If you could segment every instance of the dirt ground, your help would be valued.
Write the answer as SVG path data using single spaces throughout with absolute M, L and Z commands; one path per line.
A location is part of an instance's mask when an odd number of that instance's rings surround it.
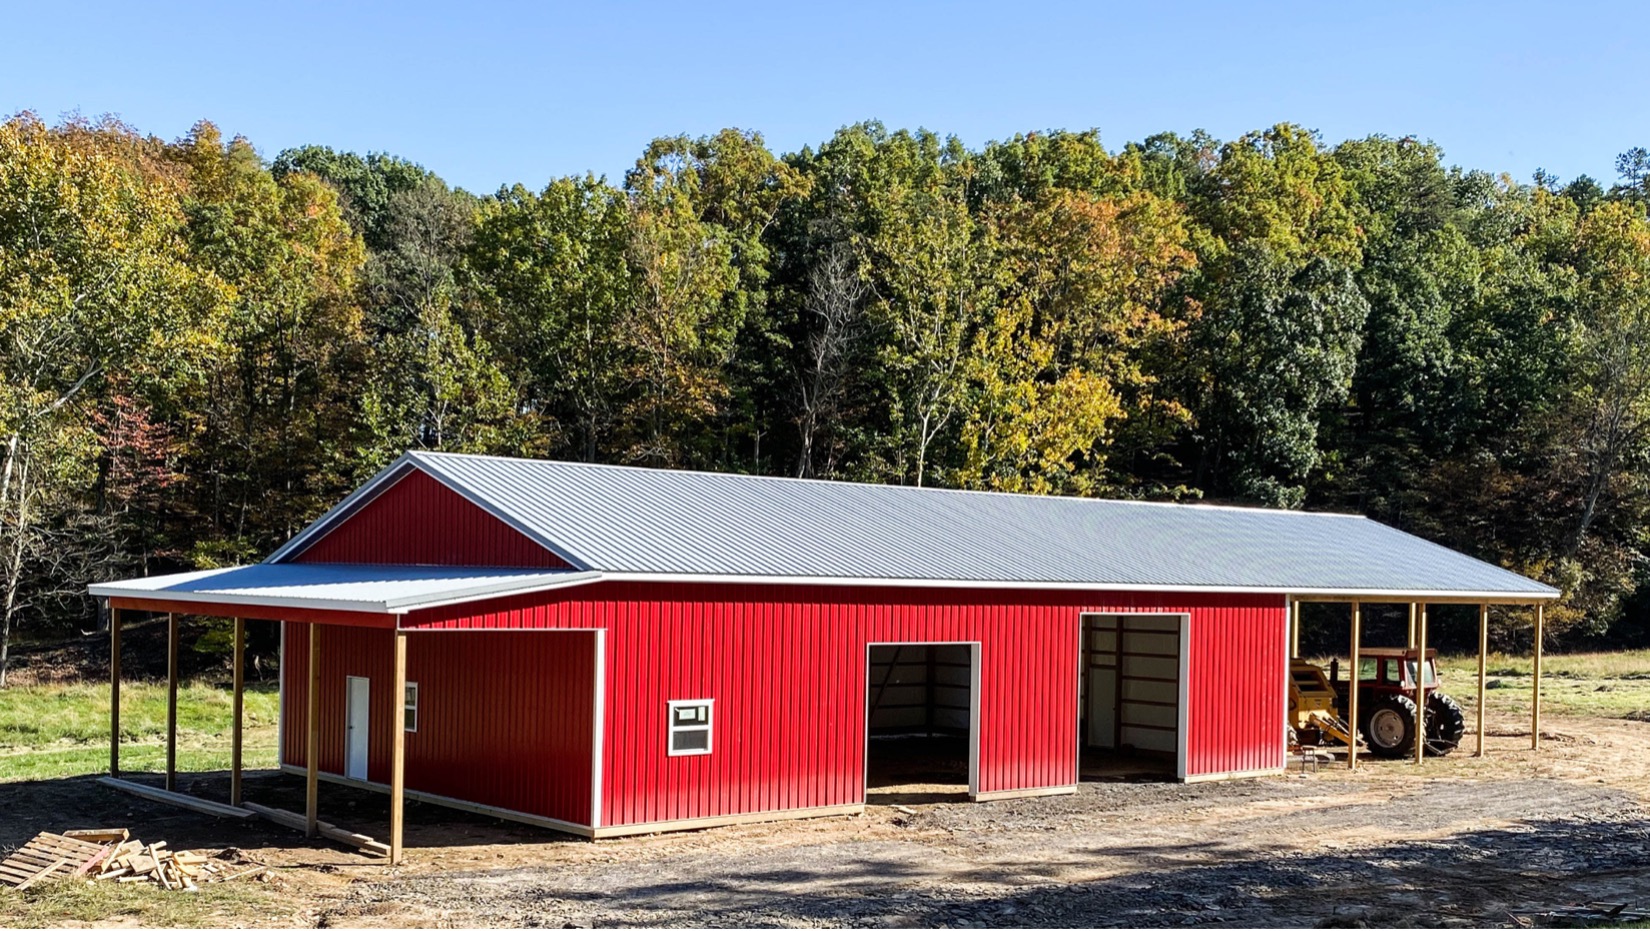
M 175 848 L 237 846 L 245 857 L 274 867 L 274 891 L 249 912 L 218 915 L 224 923 L 266 926 L 658 926 L 913 927 L 1203 925 L 1264 926 L 1511 925 L 1513 914 L 1597 900 L 1650 904 L 1650 723 L 1556 716 L 1544 722 L 1543 752 L 1530 754 L 1525 720 L 1492 718 L 1487 758 L 1457 756 L 1425 765 L 1376 761 L 1351 774 L 1338 766 L 1266 779 L 1189 785 L 1135 780 L 1085 782 L 1073 796 L 974 804 L 913 800 L 944 798 L 942 787 L 904 786 L 879 790 L 864 816 L 753 825 L 589 843 L 426 805 L 409 805 L 408 862 L 397 869 L 262 823 L 227 823 L 130 798 L 83 778 L 0 785 L 0 850 L 20 844 L 38 830 L 121 823 Z M 322 784 L 324 817 L 381 837 L 388 814 L 384 796 Z M 249 781 L 249 798 L 300 807 L 301 780 L 271 774 Z M 185 778 L 183 788 L 214 796 L 224 792 L 221 776 Z

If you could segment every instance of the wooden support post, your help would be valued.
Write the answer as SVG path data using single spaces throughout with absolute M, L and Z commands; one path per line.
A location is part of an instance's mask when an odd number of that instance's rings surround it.
M 1538 750 L 1540 741 L 1540 714 L 1542 653 L 1544 633 L 1544 605 L 1537 604 L 1534 627 L 1532 680 L 1531 731 L 1531 750 Z
M 165 787 L 168 792 L 176 792 L 177 705 L 179 681 L 179 619 L 176 613 L 168 613 L 168 690 Z
M 1415 761 L 1418 765 L 1423 762 L 1426 748 L 1426 701 L 1425 678 L 1427 642 L 1427 606 L 1421 603 L 1418 607 L 1419 619 L 1416 636 L 1417 657 L 1415 675 L 1416 732 L 1415 745 Z M 1412 605 L 1412 613 L 1417 611 L 1417 606 Z
M 1361 638 L 1361 602 L 1354 600 L 1351 605 L 1351 636 L 1348 701 L 1348 728 L 1352 739 L 1349 745 L 1348 760 L 1349 769 L 1357 769 L 1358 751 L 1359 689 Z
M 110 607 L 110 637 L 111 653 L 110 668 L 111 728 L 109 773 L 111 777 L 119 778 L 120 721 L 121 645 L 122 609 Z
M 234 618 L 234 626 L 232 704 L 232 730 L 230 804 L 238 807 L 242 801 L 244 679 L 245 647 L 245 619 Z
M 398 630 L 394 634 L 393 687 L 395 717 L 392 729 L 390 795 L 390 860 L 392 865 L 400 865 L 403 859 L 404 793 L 406 665 L 407 642 L 405 632 Z
M 1301 611 L 1301 602 L 1297 600 L 1292 602 L 1292 608 L 1290 632 L 1290 658 L 1295 659 L 1300 657 Z
M 1408 630 L 1406 644 L 1406 649 L 1415 649 L 1417 645 L 1417 605 L 1411 602 L 1408 607 L 1409 611 L 1408 616 Z
M 313 838 L 319 834 L 318 793 L 319 718 L 320 710 L 320 653 L 319 624 L 311 622 L 309 626 L 308 638 L 309 642 L 307 677 L 306 708 L 306 833 Z
M 1476 743 L 1475 756 L 1482 757 L 1484 753 L 1485 736 L 1487 663 L 1489 608 L 1488 604 L 1482 604 L 1479 613 L 1479 646 L 1478 669 Z

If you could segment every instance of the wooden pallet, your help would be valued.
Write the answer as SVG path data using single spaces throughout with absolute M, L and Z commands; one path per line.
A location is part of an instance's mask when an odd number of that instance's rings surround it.
M 108 853 L 109 846 L 43 831 L 0 863 L 0 882 L 17 889 L 25 889 L 39 882 L 57 875 L 74 875 L 83 873 Z

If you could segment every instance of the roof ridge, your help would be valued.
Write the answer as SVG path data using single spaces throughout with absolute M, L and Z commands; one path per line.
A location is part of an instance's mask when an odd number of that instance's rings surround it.
M 1015 492 L 893 484 L 859 481 L 712 471 L 701 469 L 666 468 L 554 459 L 542 459 L 444 451 L 410 450 L 405 455 L 413 459 L 440 458 L 487 460 L 528 465 L 553 465 L 585 469 L 708 476 L 712 478 L 881 489 L 912 493 L 928 493 L 1061 501 L 1103 503 L 1149 507 L 1229 511 L 1368 520 L 1366 515 L 1345 512 L 1300 510 L 1244 505 L 1195 502 L 1149 501 L 1137 499 Z

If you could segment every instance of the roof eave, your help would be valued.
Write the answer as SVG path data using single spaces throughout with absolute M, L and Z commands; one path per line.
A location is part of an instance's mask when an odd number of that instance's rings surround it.
M 267 608 L 286 608 L 391 615 L 402 615 L 419 610 L 578 586 L 601 580 L 601 572 L 586 571 L 568 573 L 549 578 L 536 578 L 527 584 L 506 580 L 423 595 L 381 600 L 356 600 L 259 595 L 243 592 L 219 591 L 175 591 L 135 588 L 116 583 L 91 584 L 86 591 L 94 597 L 124 598 L 194 604 L 237 605 Z
M 989 589 L 1008 590 L 1012 589 L 1124 592 L 1131 591 L 1278 595 L 1295 599 L 1422 601 L 1439 604 L 1450 601 L 1528 603 L 1553 601 L 1562 595 L 1556 590 L 1534 591 L 1317 588 L 1312 589 L 1284 586 L 1205 585 L 1018 580 L 934 579 L 860 576 L 774 576 L 727 574 L 696 574 L 657 572 L 603 572 L 602 579 L 607 581 L 790 585 Z

